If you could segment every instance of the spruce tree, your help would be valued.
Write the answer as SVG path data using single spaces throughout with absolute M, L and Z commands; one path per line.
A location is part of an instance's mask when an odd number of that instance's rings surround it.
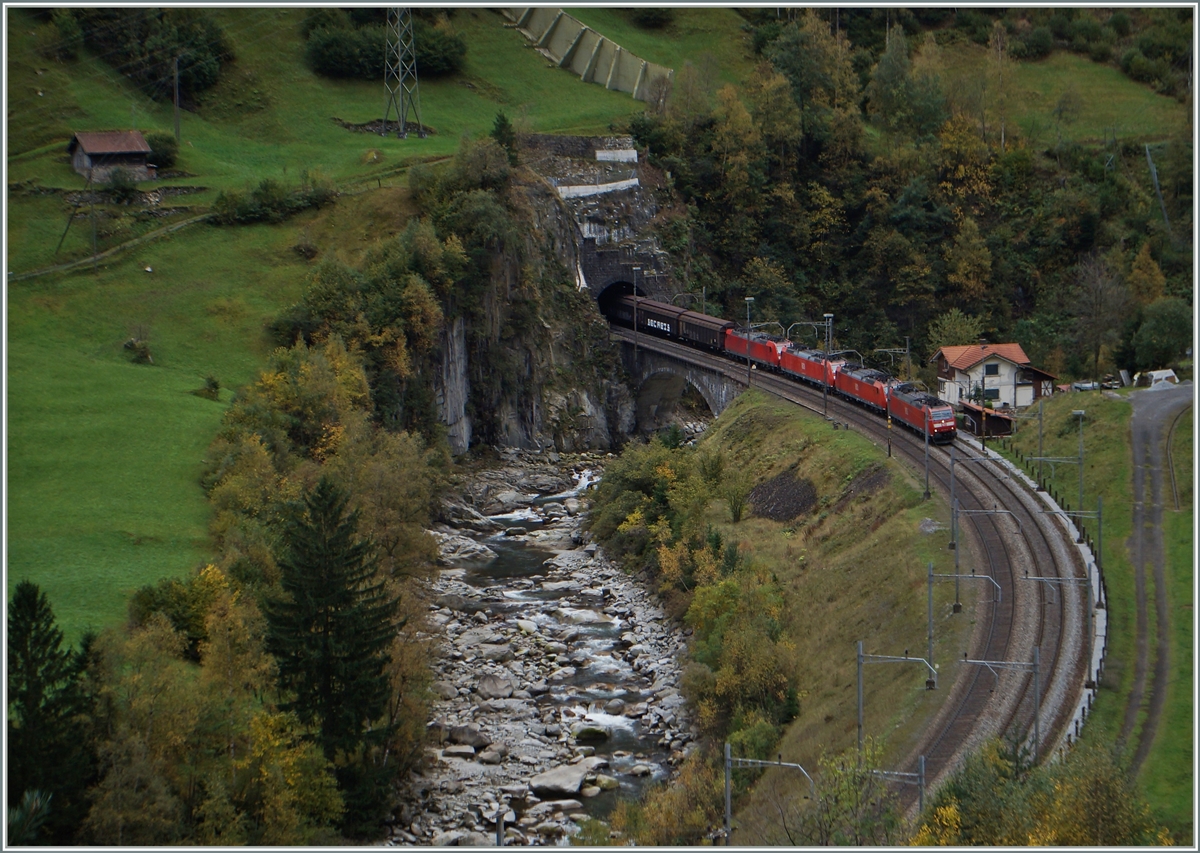
M 63 638 L 48 599 L 36 584 L 21 580 L 8 604 L 7 647 L 8 715 L 6 748 L 8 757 L 7 791 L 9 808 L 17 806 L 26 792 L 41 791 L 43 825 L 39 840 L 55 843 L 69 843 L 80 823 L 86 803 L 83 794 L 94 773 L 95 764 L 86 730 L 86 702 L 79 680 L 83 657 L 63 647 Z
M 319 743 L 328 758 L 361 754 L 361 749 L 383 739 L 388 732 L 376 722 L 384 715 L 390 688 L 386 670 L 391 642 L 396 630 L 397 600 L 389 597 L 379 572 L 374 543 L 357 535 L 359 512 L 348 512 L 348 496 L 324 476 L 288 524 L 284 536 L 284 553 L 280 561 L 283 596 L 267 602 L 267 648 L 278 661 L 280 686 L 292 694 L 282 707 L 295 712 L 302 722 L 317 727 Z
M 516 146 L 517 142 L 515 130 L 511 122 L 503 111 L 499 111 L 496 116 L 493 128 L 490 135 L 500 146 L 506 150 L 510 165 L 516 166 L 518 162 Z

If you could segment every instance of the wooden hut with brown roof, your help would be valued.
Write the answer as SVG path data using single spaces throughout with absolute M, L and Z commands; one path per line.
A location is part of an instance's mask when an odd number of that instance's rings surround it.
M 152 150 L 140 131 L 128 131 L 77 132 L 67 147 L 74 170 L 96 183 L 101 183 L 108 180 L 113 170 L 123 168 L 137 181 L 156 179 L 156 166 L 147 162 Z

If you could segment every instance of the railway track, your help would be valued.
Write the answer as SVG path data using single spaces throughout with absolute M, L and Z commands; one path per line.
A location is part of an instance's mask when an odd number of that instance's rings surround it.
M 1085 568 L 1066 525 L 993 454 L 985 455 L 975 442 L 960 439 L 951 447 L 929 447 L 929 486 L 949 498 L 953 454 L 954 490 L 960 509 L 960 571 L 990 575 L 1000 587 L 990 600 L 981 584 L 969 659 L 1030 665 L 1038 648 L 1037 694 L 1033 672 L 960 663 L 956 674 L 945 661 L 940 668 L 951 693 L 922 740 L 897 770 L 915 774 L 919 755 L 925 755 L 927 787 L 936 787 L 967 753 L 992 736 L 1015 737 L 1032 758 L 1035 751 L 1044 757 L 1063 738 L 1081 692 L 1087 664 L 1082 639 L 1086 624 Z M 887 420 L 831 393 L 825 401 L 821 391 L 768 371 L 754 370 L 754 385 L 822 415 L 827 404 L 829 418 L 854 430 L 882 446 L 889 442 Z M 638 345 L 715 372 L 744 385 L 747 369 L 723 357 L 669 341 L 639 335 Z M 890 438 L 892 451 L 923 478 L 925 445 L 918 435 L 893 427 Z M 909 785 L 897 791 L 905 807 L 915 807 L 918 793 Z M 633 332 L 613 327 L 612 336 L 632 343 Z M 1034 748 L 1035 710 L 1040 738 Z M 1026 580 L 1026 577 L 1055 578 L 1056 582 Z

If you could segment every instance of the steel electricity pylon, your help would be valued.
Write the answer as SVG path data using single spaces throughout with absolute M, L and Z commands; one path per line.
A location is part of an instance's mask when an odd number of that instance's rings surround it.
M 397 138 L 406 138 L 413 125 L 419 137 L 423 138 L 427 135 L 420 119 L 419 94 L 411 12 L 408 7 L 390 7 L 387 12 L 387 33 L 384 78 L 387 97 L 381 135 L 387 136 L 389 120 L 394 111 L 398 127 Z

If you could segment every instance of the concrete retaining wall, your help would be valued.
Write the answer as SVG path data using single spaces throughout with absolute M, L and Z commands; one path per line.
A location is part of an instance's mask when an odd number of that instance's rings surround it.
M 578 198 L 591 196 L 628 189 L 639 186 L 639 179 L 635 177 L 630 179 L 610 183 L 589 185 L 561 186 L 556 187 L 561 198 Z
M 541 52 L 561 67 L 569 69 L 584 81 L 602 85 L 611 90 L 631 93 L 636 100 L 649 100 L 654 81 L 665 78 L 669 82 L 673 77 L 673 70 L 639 58 L 559 9 L 543 7 L 508 7 L 500 10 Z

